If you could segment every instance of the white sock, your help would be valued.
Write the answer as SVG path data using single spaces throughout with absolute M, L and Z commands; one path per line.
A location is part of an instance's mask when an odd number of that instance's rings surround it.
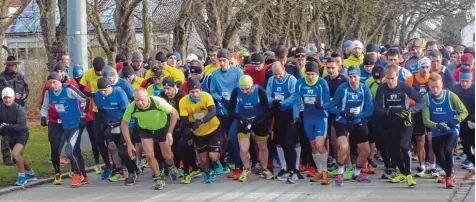
M 360 175 L 360 173 L 361 169 L 356 167 L 354 170 L 354 176 L 356 176 Z
M 314 161 L 317 168 L 317 172 L 320 173 L 322 172 L 322 165 L 319 161 L 319 154 L 314 154 L 313 152 L 312 156 Z
M 425 165 L 423 164 L 421 164 L 420 167 L 422 170 L 425 170 Z
M 429 164 L 429 168 L 431 169 L 435 169 L 436 165 L 435 167 L 435 164 Z
M 279 160 L 281 165 L 281 169 L 287 170 L 287 166 L 284 155 L 284 152 L 281 146 L 277 146 L 277 151 Z
M 339 165 L 338 168 L 338 174 L 343 174 L 344 172 L 344 165 Z
M 321 164 L 322 169 L 322 173 L 323 171 L 327 171 L 327 162 L 328 152 L 322 154 L 318 154 L 319 156 L 319 160 Z
M 297 157 L 296 160 L 296 168 L 294 169 L 299 170 L 300 160 L 301 150 L 301 146 L 299 145 L 296 147 L 295 148 Z

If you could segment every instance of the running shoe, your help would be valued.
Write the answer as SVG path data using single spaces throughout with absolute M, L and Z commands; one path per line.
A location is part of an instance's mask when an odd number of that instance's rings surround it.
M 102 171 L 102 170 L 100 165 L 94 165 L 93 169 L 94 169 L 96 175 L 100 175 Z
M 251 171 L 248 167 L 248 169 L 244 169 L 239 178 L 239 181 L 242 182 L 247 182 L 248 177 L 251 173 Z
M 372 181 L 369 179 L 361 173 L 360 175 L 353 175 L 352 177 L 352 181 L 363 183 L 369 183 Z
M 437 164 L 436 163 L 435 168 L 438 172 L 441 171 L 441 168 L 439 164 Z
M 179 168 L 177 169 L 178 177 L 183 178 L 184 176 L 184 169 L 183 168 Z
M 328 173 L 327 171 L 323 171 L 321 175 L 321 185 L 326 185 L 330 184 L 330 182 L 328 178 Z
M 400 173 L 398 173 L 396 177 L 395 177 L 390 181 L 393 183 L 400 183 L 406 181 L 407 177 L 406 179 L 406 176 Z
M 204 183 L 207 184 L 211 184 L 213 181 L 213 177 L 211 172 L 207 173 L 205 173 L 204 179 Z
M 275 178 L 271 172 L 267 169 L 265 171 L 264 169 L 261 173 L 261 176 L 266 179 L 268 180 L 272 180 L 275 179 Z
M 299 172 L 304 172 L 308 170 L 308 168 L 306 166 L 301 163 L 299 165 Z
M 343 174 L 338 174 L 335 181 L 338 186 L 342 186 L 343 185 L 343 181 L 344 179 Z
M 440 180 L 439 178 L 437 182 L 440 183 L 446 183 L 447 179 L 446 177 L 441 177 Z M 454 180 L 455 176 L 456 175 L 452 175 L 452 179 Z
M 83 175 L 83 178 L 81 182 L 82 185 L 87 184 L 89 184 L 89 180 L 88 177 Z
M 25 179 L 27 182 L 36 181 L 37 179 L 36 175 L 34 173 L 32 174 L 27 174 L 26 172 L 25 177 Z
M 415 173 L 415 177 L 424 177 L 425 175 L 425 169 L 420 168 L 422 167 L 417 167 L 417 172 Z
M 15 184 L 17 186 L 23 186 L 27 184 L 27 180 L 26 180 L 25 176 L 18 176 L 16 181 Z
M 317 182 L 321 181 L 322 178 L 320 177 L 322 177 L 320 173 L 316 173 L 316 175 L 310 179 L 310 182 Z
M 220 161 L 217 161 L 216 164 L 216 168 L 215 166 L 214 170 L 216 174 L 216 175 L 220 175 L 223 174 L 223 166 Z
M 176 165 L 173 165 L 169 167 L 169 175 L 170 179 L 173 179 L 171 180 L 176 181 L 178 177 L 178 169 L 174 166 Z
M 375 170 L 371 164 L 367 164 L 367 167 L 366 168 L 362 168 L 361 171 L 362 173 L 371 174 L 375 174 Z
M 416 186 L 417 184 L 412 175 L 408 175 L 407 174 L 406 179 L 408 186 L 413 187 L 411 186 Z
M 439 172 L 435 169 L 431 169 L 430 172 L 430 176 L 433 178 L 438 178 L 439 176 Z
M 233 171 L 228 174 L 227 173 L 227 178 L 234 179 L 234 180 L 238 180 L 239 176 L 240 176 L 242 171 L 240 170 L 242 169 L 237 168 L 236 167 Z
M 61 175 L 60 173 L 56 173 L 54 179 L 54 185 L 61 185 L 62 184 L 62 180 Z
M 459 156 L 456 157 L 457 160 L 464 160 L 462 161 L 466 160 L 466 154 L 462 153 L 460 153 Z
M 298 179 L 297 175 L 295 174 L 297 173 L 291 172 L 290 171 L 288 178 L 287 176 L 286 183 L 289 184 L 295 184 Z
M 156 179 L 154 179 L 155 183 L 154 184 L 154 189 L 157 190 L 161 190 L 165 188 L 166 186 L 166 184 L 164 180 Z
M 287 172 L 283 169 L 281 169 L 276 177 L 279 181 L 286 181 L 289 176 L 289 173 Z
M 462 162 L 462 168 L 465 169 L 474 169 L 474 165 L 468 160 L 466 160 Z
M 334 169 L 328 172 L 329 176 L 334 177 L 336 177 L 339 173 L 338 174 L 338 169 Z
M 200 177 L 202 174 L 200 170 L 193 170 L 188 174 L 192 180 L 194 178 L 196 177 Z
M 75 173 L 72 179 L 72 187 L 78 187 L 80 186 L 83 179 L 83 175 L 79 173 Z
M 304 176 L 298 171 L 296 172 L 295 173 L 298 179 L 304 179 Z
M 184 176 L 181 181 L 181 184 L 190 184 L 191 183 L 191 179 L 192 179 L 190 175 L 188 174 L 184 174 Z
M 318 175 L 316 168 L 314 166 L 310 166 L 312 167 L 309 167 L 307 175 L 307 177 L 314 177 Z
M 117 172 L 116 173 L 107 179 L 111 182 L 113 182 L 122 181 L 126 179 L 126 178 L 124 174 L 125 173 L 121 173 Z
M 448 188 L 452 188 L 456 186 L 454 180 L 455 178 L 453 174 L 452 176 L 448 177 L 446 177 L 446 187 Z
M 135 184 L 137 179 L 137 175 L 133 173 L 130 173 L 125 181 L 125 185 L 128 186 L 134 185 Z
M 102 172 L 100 178 L 102 179 L 100 180 L 105 180 L 109 178 L 110 173 L 108 168 L 105 168 Z
M 343 174 L 344 180 L 348 180 L 352 179 L 353 174 L 354 170 L 352 169 L 346 169 L 344 172 L 344 176 Z

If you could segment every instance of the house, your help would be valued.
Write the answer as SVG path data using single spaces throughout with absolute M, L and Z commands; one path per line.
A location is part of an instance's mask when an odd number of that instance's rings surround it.
M 475 45 L 475 19 L 473 18 L 470 22 L 465 25 L 461 30 L 461 44 L 462 44 L 468 47 L 474 47 Z

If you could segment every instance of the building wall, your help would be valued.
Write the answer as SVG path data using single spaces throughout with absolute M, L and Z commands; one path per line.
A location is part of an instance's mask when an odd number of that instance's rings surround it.
M 473 20 L 464 27 L 461 30 L 461 43 L 466 46 L 469 46 L 474 47 L 475 45 L 475 29 L 474 20 Z

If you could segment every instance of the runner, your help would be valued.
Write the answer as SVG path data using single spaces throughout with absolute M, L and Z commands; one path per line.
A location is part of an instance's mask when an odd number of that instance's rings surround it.
M 210 75 L 204 73 L 202 66 L 199 61 L 193 61 L 191 62 L 190 63 L 190 78 L 193 78 L 199 80 L 201 83 L 201 90 L 205 92 L 210 92 L 210 81 L 211 83 Z M 187 85 L 188 86 L 187 81 L 186 80 L 182 85 L 181 89 L 186 93 L 188 93 Z
M 122 75 L 121 75 L 126 81 L 132 85 L 132 89 L 134 89 L 138 88 L 145 79 L 142 77 L 137 76 L 133 68 L 127 64 L 126 64 L 123 69 L 122 71 Z
M 22 154 L 27 142 L 29 138 L 29 130 L 26 122 L 25 111 L 23 107 L 19 104 L 15 102 L 15 93 L 11 87 L 5 87 L 1 93 L 3 102 L 0 105 L 0 135 L 5 136 L 9 136 L 9 147 L 11 148 L 13 157 L 17 166 L 18 174 L 15 184 L 17 186 L 24 186 L 28 182 L 37 180 L 36 176 L 32 168 L 28 164 Z
M 175 67 L 177 67 L 177 56 L 173 53 L 168 53 L 166 56 L 167 60 L 166 63 L 161 65 L 162 70 L 164 75 L 164 77 L 170 77 L 174 78 L 174 81 L 178 83 L 183 83 L 185 79 L 184 73 Z M 151 69 L 150 68 L 147 72 L 146 76 L 144 78 L 146 79 L 151 78 L 153 73 Z
M 304 130 L 308 140 L 310 142 L 311 146 L 312 157 L 317 168 L 317 173 L 311 180 L 311 182 L 318 182 L 320 181 L 322 185 L 329 185 L 327 169 L 327 160 L 328 152 L 325 144 L 327 133 L 327 121 L 328 113 L 324 109 L 324 104 L 330 102 L 329 88 L 325 80 L 319 77 L 319 67 L 317 63 L 310 61 L 305 66 L 306 77 L 299 79 L 296 83 L 296 87 L 294 96 L 293 115 L 294 119 L 299 118 L 299 113 L 300 109 L 299 106 L 303 105 L 303 110 Z
M 425 140 L 427 132 L 427 127 L 423 124 L 422 114 L 423 113 L 419 112 L 414 115 L 413 132 L 416 144 L 416 154 L 417 152 L 419 166 L 417 168 L 417 172 L 414 177 L 423 177 L 425 173 L 425 162 L 426 157 L 425 144 Z M 406 83 L 414 88 L 420 95 L 422 98 L 428 91 L 429 93 L 428 81 L 430 74 L 431 61 L 426 57 L 422 57 L 418 62 L 418 72 L 411 77 L 406 80 Z M 438 177 L 438 174 L 434 168 L 430 170 L 432 176 Z M 410 100 L 410 106 L 414 106 L 415 102 L 414 100 Z M 433 152 L 428 152 L 431 154 Z M 431 145 L 431 143 L 428 144 Z
M 228 107 L 230 119 L 236 119 L 239 121 L 238 126 L 238 138 L 240 149 L 240 156 L 243 163 L 243 171 L 238 180 L 241 182 L 246 182 L 251 172 L 250 155 L 250 137 L 252 133 L 259 150 L 259 160 L 262 166 L 260 174 L 266 179 L 271 180 L 275 178 L 267 168 L 268 162 L 268 149 L 267 144 L 270 121 L 270 114 L 269 105 L 267 101 L 266 92 L 264 88 L 254 83 L 252 77 L 248 75 L 245 75 L 240 78 L 239 87 L 234 89 L 231 95 L 229 109 Z
M 73 86 L 61 83 L 62 78 L 61 75 L 56 72 L 52 72 L 47 79 L 50 84 L 48 92 L 44 94 L 43 103 L 41 107 L 42 124 L 40 125 L 46 126 L 48 111 L 50 104 L 53 104 L 61 120 L 64 138 L 67 142 L 66 153 L 71 163 L 72 170 L 74 174 L 72 181 L 72 187 L 79 187 L 82 183 L 86 184 L 89 183 L 86 173 L 83 156 L 82 156 L 80 147 L 81 139 L 81 134 L 79 134 L 79 125 L 85 123 L 85 116 L 89 108 L 89 101 L 86 96 Z M 52 152 L 57 151 L 61 140 L 61 135 L 55 134 L 49 137 L 51 146 Z M 61 184 L 61 174 L 59 168 L 55 166 L 55 184 Z M 54 160 L 59 159 L 55 156 Z M 83 108 L 82 112 L 80 108 Z
M 344 163 L 345 164 L 349 154 L 349 142 L 348 135 L 353 136 L 357 141 L 357 145 L 359 153 L 352 179 L 354 181 L 365 183 L 369 183 L 372 182 L 361 173 L 362 166 L 364 166 L 370 153 L 368 141 L 368 131 L 367 124 L 365 119 L 369 118 L 373 112 L 372 96 L 368 87 L 360 82 L 360 69 L 357 67 L 352 67 L 348 69 L 349 81 L 340 85 L 337 89 L 331 102 L 327 107 L 330 113 L 334 114 L 336 117 L 336 121 L 334 125 L 336 132 L 338 148 L 338 173 L 336 181 L 337 185 L 343 186 Z
M 474 165 L 475 163 L 475 157 L 473 152 L 475 144 L 475 135 L 474 137 L 475 127 L 475 84 L 470 81 L 474 80 L 472 72 L 467 71 L 463 71 L 459 73 L 459 84 L 453 87 L 451 91 L 455 93 L 461 100 L 465 106 L 469 113 L 468 117 L 461 123 L 461 127 L 460 138 L 463 142 L 463 151 L 469 161 Z M 469 173 L 470 174 L 465 178 L 473 181 L 475 177 L 474 169 L 468 169 Z
M 398 81 L 403 82 L 405 82 L 408 77 L 412 76 L 412 73 L 407 69 L 400 66 L 401 53 L 399 48 L 391 47 L 393 48 L 388 49 L 387 54 L 386 52 L 386 57 L 388 65 L 396 65 L 398 68 L 398 72 L 399 78 L 398 76 Z
M 147 90 L 143 88 L 137 88 L 134 93 L 134 100 L 127 108 L 121 122 L 121 130 L 127 145 L 127 150 L 132 160 L 135 156 L 136 149 L 131 140 L 129 127 L 129 123 L 133 117 L 138 123 L 139 135 L 141 139 L 142 146 L 146 154 L 147 161 L 155 176 L 160 176 L 160 169 L 154 153 L 154 140 L 159 142 L 161 152 L 165 159 L 169 167 L 169 177 L 176 181 L 177 177 L 177 169 L 174 164 L 173 159 L 173 154 L 171 150 L 171 146 L 173 142 L 172 134 L 178 118 L 178 114 L 176 110 L 162 98 L 147 95 Z M 155 177 L 154 189 L 162 190 L 166 185 L 164 181 Z M 170 120 L 166 117 L 170 114 Z
M 107 119 L 107 127 L 105 131 L 106 141 L 109 145 L 108 146 L 112 151 L 110 152 L 114 163 L 116 166 L 116 174 L 111 176 L 108 180 L 113 182 L 121 180 L 125 180 L 125 185 L 134 185 L 139 173 L 135 160 L 133 160 L 127 155 L 126 146 L 120 130 L 120 122 L 126 109 L 130 104 L 126 94 L 120 87 L 113 87 L 110 80 L 103 77 L 98 80 L 98 90 L 94 94 L 94 99 L 98 108 L 98 112 L 103 114 Z M 122 169 L 122 163 L 126 166 L 128 173 L 127 180 Z
M 372 77 L 372 68 L 373 70 L 375 63 L 376 65 L 376 56 L 375 56 L 372 54 L 368 54 L 364 55 L 364 60 L 362 64 L 360 66 L 361 75 L 360 78 L 362 83 L 365 83 L 368 78 Z
M 422 103 L 420 94 L 408 84 L 399 81 L 399 72 L 401 67 L 398 66 L 389 62 L 389 65 L 385 68 L 386 83 L 378 88 L 375 97 L 375 105 L 376 115 L 383 120 L 384 127 L 388 132 L 391 139 L 391 145 L 385 145 L 390 147 L 391 159 L 398 166 L 400 173 L 398 173 L 396 177 L 392 179 L 393 184 L 407 181 L 408 186 L 415 186 L 416 182 L 411 174 L 411 158 L 410 153 L 411 139 L 413 131 L 412 115 L 421 110 Z M 416 101 L 415 106 L 409 106 L 410 98 Z
M 460 125 L 459 124 L 468 116 L 468 112 L 458 96 L 452 92 L 443 88 L 443 79 L 438 73 L 431 73 L 429 80 L 430 93 L 426 94 L 423 99 L 425 104 L 422 111 L 423 117 L 423 123 L 432 130 L 432 146 L 436 156 L 437 161 L 445 172 L 446 174 L 444 181 L 448 189 L 456 186 L 454 181 L 455 177 L 453 173 L 454 168 L 453 155 L 453 149 L 457 142 Z
M 129 99 L 133 99 L 133 96 L 134 92 L 131 83 L 126 80 L 127 79 L 120 78 L 118 74 L 115 70 L 115 69 L 109 66 L 106 66 L 102 72 L 102 76 L 109 79 L 114 87 L 118 87 L 122 89 L 126 94 L 128 98 Z M 132 68 L 128 65 L 126 66 L 125 66 L 121 73 L 124 74 L 126 71 L 126 74 L 131 73 L 133 72 Z
M 423 42 L 421 39 L 417 38 L 418 39 L 413 40 L 412 44 L 409 46 L 409 50 L 410 50 L 412 56 L 407 60 L 405 64 L 405 68 L 411 72 L 412 74 L 416 74 L 418 73 L 420 69 L 419 65 L 419 61 L 425 57 L 425 55 L 423 51 Z
M 215 70 L 220 69 L 220 64 L 217 55 L 219 51 L 219 48 L 216 46 L 211 46 L 209 50 L 208 51 L 208 56 L 210 60 L 210 64 L 206 65 L 204 68 L 204 73 L 207 75 L 211 75 Z
M 267 94 L 267 99 L 271 107 L 275 122 L 273 130 L 274 132 L 273 139 L 276 143 L 278 152 L 279 160 L 281 164 L 281 169 L 277 176 L 278 180 L 285 181 L 290 184 L 295 184 L 298 178 L 296 173 L 299 172 L 296 168 L 297 156 L 295 146 L 298 142 L 298 128 L 297 126 L 301 121 L 299 117 L 294 119 L 293 114 L 294 96 L 295 90 L 296 78 L 285 71 L 282 63 L 277 61 L 272 66 L 273 75 L 268 81 L 266 90 Z
M 350 47 L 351 51 L 351 55 L 343 61 L 343 67 L 348 69 L 349 68 L 352 66 L 358 67 L 363 63 L 364 57 L 362 53 L 363 49 L 363 45 L 361 41 L 355 40 L 354 42 L 353 40 Z
M 164 90 L 164 88 L 162 84 L 164 79 L 163 72 L 160 70 L 158 70 L 154 72 L 152 77 L 153 83 L 147 87 L 147 91 L 149 96 L 157 96 L 163 92 Z
M 445 66 L 444 67 L 441 63 L 442 59 L 442 54 L 437 50 L 433 50 L 428 53 L 428 57 L 430 58 L 431 62 L 431 67 L 430 72 L 439 74 L 442 77 L 443 81 L 443 86 L 446 90 L 447 89 L 456 85 L 452 72 Z
M 220 158 L 220 147 L 221 140 L 220 135 L 217 130 L 220 124 L 219 120 L 216 116 L 216 109 L 211 95 L 205 92 L 202 92 L 200 88 L 201 85 L 199 80 L 195 79 L 188 79 L 187 84 L 188 82 L 189 95 L 182 98 L 179 102 L 181 124 L 183 129 L 182 138 L 188 142 L 191 136 L 192 137 L 196 150 L 200 157 L 200 165 L 204 172 L 205 170 L 204 183 L 208 184 L 212 182 L 216 175 L 212 170 L 212 168 L 217 168 Z

